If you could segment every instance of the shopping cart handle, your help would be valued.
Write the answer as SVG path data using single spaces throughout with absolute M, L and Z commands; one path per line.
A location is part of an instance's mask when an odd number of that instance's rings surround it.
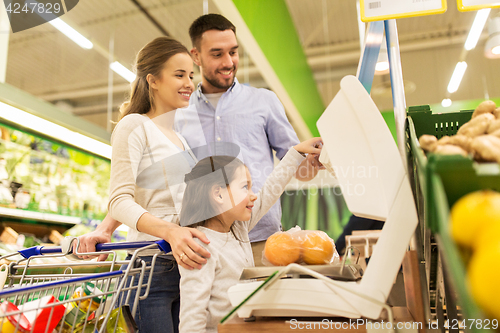
M 34 246 L 34 247 L 23 249 L 18 251 L 25 259 L 29 258 L 33 256 L 49 254 L 62 253 L 62 251 L 60 247 L 54 247 L 38 246 Z
M 96 244 L 96 251 L 124 250 L 127 249 L 136 249 L 151 245 L 156 244 L 158 248 L 166 253 L 171 252 L 171 248 L 168 242 L 164 240 L 158 240 L 160 241 L 126 242 L 108 243 Z M 34 246 L 34 247 L 29 248 L 18 251 L 25 259 L 29 258 L 33 256 L 45 255 L 50 254 L 62 253 L 61 247 Z
M 106 243 L 96 244 L 96 251 L 122 250 L 129 249 L 135 249 L 140 248 L 151 245 L 156 243 L 159 249 L 167 253 L 171 252 L 171 248 L 168 242 L 164 240 L 161 240 L 153 242 L 151 241 L 133 242 L 128 242 Z

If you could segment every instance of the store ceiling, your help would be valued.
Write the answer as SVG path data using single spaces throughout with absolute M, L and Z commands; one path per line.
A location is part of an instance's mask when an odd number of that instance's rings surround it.
M 95 43 L 93 50 L 84 50 L 48 24 L 10 35 L 6 82 L 53 103 L 65 110 L 106 128 L 110 122 L 107 115 L 108 95 L 108 59 L 103 52 L 98 52 L 99 47 L 107 51 L 110 49 L 110 40 L 114 40 L 114 54 L 117 60 L 131 68 L 136 53 L 148 42 L 164 34 L 136 4 L 141 5 L 168 34 L 190 47 L 188 28 L 192 21 L 203 13 L 204 0 L 80 0 L 77 6 L 62 18 Z M 439 103 L 445 96 L 449 79 L 463 49 L 463 44 L 476 12 L 461 13 L 456 10 L 456 1 L 448 1 L 448 10 L 445 14 L 397 20 L 402 59 L 403 75 L 405 81 L 407 105 Z M 338 90 L 340 78 L 349 74 L 355 75 L 360 53 L 355 0 L 285 0 L 314 76 L 324 104 L 328 104 Z M 466 55 L 469 66 L 459 90 L 451 96 L 452 100 L 479 99 L 487 96 L 500 98 L 500 60 L 489 60 L 482 55 L 487 36 L 486 28 L 477 47 Z M 261 87 L 269 87 L 242 48 L 238 78 L 242 82 Z M 392 109 L 389 76 L 376 76 L 371 94 L 380 110 Z M 128 82 L 113 73 L 113 115 L 112 120 L 116 120 L 118 107 L 124 100 L 129 88 Z M 208 1 L 209 12 L 220 12 L 212 1 Z M 490 17 L 498 15 L 499 10 L 492 10 Z

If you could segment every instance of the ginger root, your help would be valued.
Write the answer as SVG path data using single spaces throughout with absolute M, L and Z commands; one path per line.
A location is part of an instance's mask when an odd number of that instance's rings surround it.
M 485 134 L 490 124 L 495 118 L 493 114 L 489 113 L 484 113 L 477 116 L 461 126 L 458 130 L 457 134 L 467 136 L 472 138 L 481 135 Z
M 471 120 L 460 127 L 455 136 L 444 136 L 438 140 L 434 135 L 423 135 L 419 138 L 419 142 L 422 149 L 428 152 L 445 155 L 460 155 L 467 157 L 469 153 L 472 153 L 475 159 L 486 161 L 495 161 L 500 163 L 500 107 L 497 108 L 493 101 L 488 100 L 479 104 L 473 113 Z
M 444 145 L 439 145 L 435 148 L 434 153 L 442 155 L 461 155 L 465 157 L 468 155 L 467 151 L 466 151 L 460 147 L 454 145 L 446 144 Z
M 423 134 L 419 139 L 419 143 L 422 149 L 426 151 L 432 152 L 435 150 L 437 142 L 438 142 L 437 138 L 435 136 L 431 135 Z
M 488 135 L 489 134 L 494 132 L 500 129 L 500 119 L 495 119 L 497 120 L 492 121 L 489 126 L 487 130 Z
M 500 129 L 497 130 L 491 133 L 488 134 L 491 135 L 498 137 L 499 139 L 500 137 Z
M 471 138 L 463 135 L 448 136 L 444 136 L 438 140 L 435 136 L 431 135 L 422 135 L 419 139 L 419 143 L 422 149 L 428 152 L 433 152 L 441 154 L 455 154 L 466 155 L 470 152 L 471 148 L 470 149 Z M 463 149 L 461 150 L 451 149 L 447 146 L 453 146 Z M 445 149 L 441 147 L 446 146 Z
M 491 161 L 500 163 L 500 138 L 493 135 L 484 135 L 476 137 L 472 140 L 471 147 L 475 157 L 479 158 L 486 161 Z
M 479 104 L 478 106 L 473 113 L 472 118 L 474 118 L 482 114 L 484 114 L 488 113 L 493 114 L 496 108 L 496 103 L 490 100 L 486 100 Z
M 453 145 L 458 146 L 463 149 L 467 152 L 470 152 L 471 148 L 470 146 L 471 144 L 471 138 L 468 137 L 464 135 L 455 135 L 453 136 L 445 136 L 438 140 L 437 145 Z
M 496 118 L 499 119 L 500 119 L 500 107 L 498 108 L 496 108 L 493 113 Z

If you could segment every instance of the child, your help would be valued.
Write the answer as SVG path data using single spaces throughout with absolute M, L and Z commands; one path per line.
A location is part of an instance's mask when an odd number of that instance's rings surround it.
M 218 323 L 232 308 L 227 293 L 228 288 L 236 284 L 244 267 L 254 267 L 253 256 L 248 233 L 283 193 L 284 188 L 296 171 L 298 166 L 304 159 L 304 153 L 320 154 L 321 138 L 313 138 L 291 148 L 271 174 L 257 195 L 252 192 L 252 183 L 250 174 L 246 166 L 236 158 L 228 156 L 218 156 L 208 157 L 198 162 L 185 179 L 187 185 L 184 196 L 180 216 L 180 225 L 195 227 L 204 233 L 210 241 L 209 245 L 202 244 L 212 255 L 200 270 L 190 270 L 180 267 L 181 279 L 180 283 L 181 303 L 179 333 L 216 332 Z

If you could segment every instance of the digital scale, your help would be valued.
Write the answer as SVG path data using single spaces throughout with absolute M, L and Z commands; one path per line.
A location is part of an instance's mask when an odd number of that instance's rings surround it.
M 284 267 L 254 267 L 243 270 L 239 283 L 228 290 L 230 301 L 239 317 L 245 318 L 253 316 L 302 316 L 363 318 L 378 319 L 383 308 L 388 309 L 386 302 L 418 222 L 413 196 L 404 165 L 396 144 L 379 110 L 359 80 L 353 76 L 345 76 L 340 83 L 341 88 L 316 124 L 324 143 L 320 160 L 338 180 L 349 210 L 357 216 L 386 221 L 364 274 L 354 265 L 330 265 L 330 267 L 291 265 Z M 258 279 L 269 277 L 264 281 Z

